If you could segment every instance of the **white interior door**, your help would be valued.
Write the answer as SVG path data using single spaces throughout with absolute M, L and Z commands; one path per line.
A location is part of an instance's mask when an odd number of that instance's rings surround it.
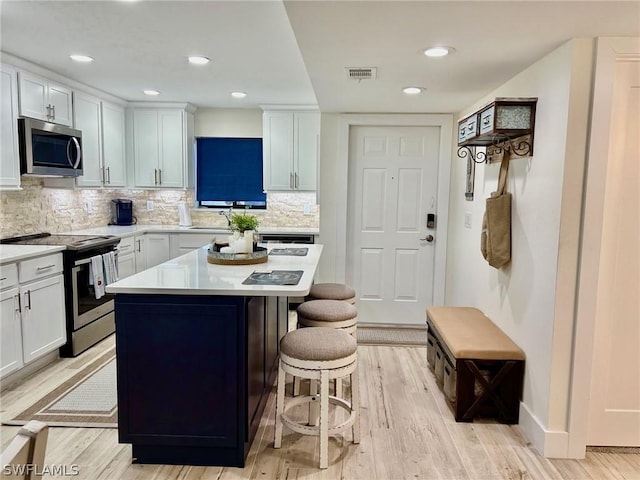
M 590 406 L 587 445 L 640 446 L 640 254 L 638 246 L 640 242 L 640 171 L 639 167 L 640 145 L 640 61 L 617 62 L 616 81 L 613 97 L 613 112 L 611 128 L 611 149 L 608 161 L 599 276 L 597 299 Z
M 436 127 L 391 127 L 355 126 L 350 130 L 347 280 L 356 289 L 359 321 L 363 323 L 425 324 L 425 307 L 432 305 L 433 293 L 435 245 L 437 238 L 436 228 L 427 229 L 427 213 L 436 213 L 436 206 L 440 129 Z

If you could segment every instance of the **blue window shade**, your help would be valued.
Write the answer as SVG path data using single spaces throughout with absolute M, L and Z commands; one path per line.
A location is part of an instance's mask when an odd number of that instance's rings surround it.
M 199 137 L 197 141 L 197 164 L 196 197 L 197 201 L 231 201 L 266 202 L 266 195 L 263 191 L 263 167 L 262 138 L 215 138 Z

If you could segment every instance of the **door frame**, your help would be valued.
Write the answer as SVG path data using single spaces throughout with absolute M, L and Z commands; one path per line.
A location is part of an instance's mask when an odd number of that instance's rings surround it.
M 411 126 L 440 127 L 440 146 L 439 153 L 436 204 L 437 226 L 437 240 L 435 245 L 433 295 L 434 305 L 443 305 L 445 300 L 446 266 L 446 258 L 451 160 L 453 133 L 453 115 L 449 114 L 341 114 L 339 124 L 339 134 L 336 185 L 338 194 L 337 205 L 345 205 L 337 210 L 336 221 L 336 251 L 335 276 L 338 283 L 346 280 L 348 235 L 347 214 L 349 179 L 349 141 L 351 128 L 357 126 L 400 127 Z
M 574 347 L 570 391 L 567 458 L 584 458 L 586 450 L 590 403 L 589 402 L 593 368 L 593 347 L 596 324 L 596 303 L 598 291 L 598 275 L 600 262 L 604 203 L 610 152 L 610 134 L 616 62 L 623 59 L 640 60 L 640 37 L 601 37 L 597 39 L 591 122 L 589 140 L 582 224 L 574 339 Z

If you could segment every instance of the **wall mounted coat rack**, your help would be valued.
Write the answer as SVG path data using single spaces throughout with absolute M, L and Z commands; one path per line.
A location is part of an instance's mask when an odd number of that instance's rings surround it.
M 509 151 L 512 155 L 521 156 L 531 156 L 533 152 L 535 117 L 537 98 L 533 97 L 525 98 L 513 98 L 497 97 L 495 101 L 458 122 L 458 157 L 463 158 L 470 157 L 475 163 L 483 163 L 495 156 L 501 157 L 503 151 Z M 487 147 L 487 152 L 475 152 L 478 146 Z

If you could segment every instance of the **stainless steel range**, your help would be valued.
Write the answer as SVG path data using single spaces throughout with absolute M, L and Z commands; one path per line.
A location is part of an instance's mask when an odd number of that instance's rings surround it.
M 62 235 L 42 233 L 9 238 L 0 240 L 4 244 L 45 245 L 63 245 L 67 247 L 63 252 L 67 339 L 67 343 L 59 349 L 62 357 L 74 357 L 115 331 L 114 296 L 108 293 L 97 299 L 90 272 L 91 258 L 112 252 L 117 255 L 116 246 L 121 240 L 116 236 L 76 235 Z

